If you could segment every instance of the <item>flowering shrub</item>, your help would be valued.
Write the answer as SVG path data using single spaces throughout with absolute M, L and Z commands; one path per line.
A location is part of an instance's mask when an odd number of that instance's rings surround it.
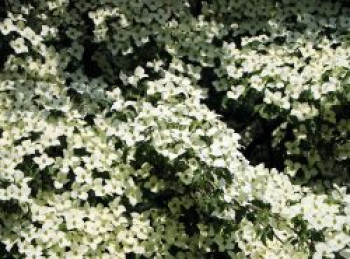
M 101 1 L 38 0 L 34 1 L 7 1 L 0 9 L 1 65 L 0 90 L 0 252 L 4 258 L 317 258 L 350 258 L 349 131 L 349 53 L 349 18 L 350 8 L 346 2 L 281 0 L 277 1 L 209 1 L 107 0 Z

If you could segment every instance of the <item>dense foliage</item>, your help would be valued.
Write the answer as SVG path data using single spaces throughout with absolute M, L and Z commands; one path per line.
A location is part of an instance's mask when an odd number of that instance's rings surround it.
M 350 150 L 350 6 L 347 1 L 295 0 L 100 0 L 36 0 L 32 1 L 7 0 L 0 7 L 0 256 L 6 258 L 321 258 L 350 258 L 350 197 L 349 192 Z

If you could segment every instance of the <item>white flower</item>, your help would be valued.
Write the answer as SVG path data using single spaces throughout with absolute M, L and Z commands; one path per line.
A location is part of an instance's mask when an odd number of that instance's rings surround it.
M 230 65 L 226 67 L 228 76 L 234 78 L 234 79 L 238 79 L 242 77 L 243 75 L 243 70 L 240 68 L 238 68 L 234 65 Z
M 10 18 L 6 18 L 3 22 L 0 23 L 0 30 L 3 35 L 7 35 L 11 32 L 16 30 L 16 26 L 15 26 Z
M 48 156 L 46 153 L 43 153 L 41 156 L 33 158 L 33 160 L 37 165 L 38 163 L 38 165 L 41 170 L 45 168 L 50 165 L 51 165 L 56 161 L 53 158 L 49 157 Z
M 42 25 L 42 26 L 41 30 L 40 35 L 44 37 L 49 36 L 55 36 L 57 31 L 56 28 L 47 26 L 48 25 Z
M 327 241 L 326 242 L 327 247 L 333 252 L 334 251 L 338 251 L 342 249 L 348 244 L 350 244 L 350 236 L 342 232 L 339 233 L 334 236 L 333 236 Z
M 298 120 L 301 121 L 308 119 L 310 119 L 318 115 L 318 110 L 312 105 L 307 104 L 309 103 L 294 103 L 290 114 L 293 116 L 297 117 Z
M 323 84 L 322 85 L 321 92 L 322 94 L 326 94 L 330 92 L 333 92 L 337 90 L 337 85 L 338 87 L 339 83 L 337 79 L 333 77 L 330 77 L 328 82 L 326 82 Z
M 139 79 L 141 79 L 149 76 L 147 74 L 146 75 L 143 68 L 139 66 L 137 67 L 136 68 L 134 72 L 134 75 Z
M 17 54 L 28 52 L 28 48 L 25 44 L 25 42 L 23 38 L 18 38 L 15 40 L 10 42 L 10 45 L 14 50 Z
M 77 167 L 75 168 L 74 169 L 74 173 L 76 176 L 75 180 L 77 181 L 75 182 L 81 183 L 85 182 L 90 183 L 92 183 L 92 180 L 87 171 L 87 170 L 81 167 Z
M 239 86 L 235 86 L 230 89 L 232 90 L 227 92 L 227 97 L 233 99 L 237 99 L 244 93 L 245 87 L 242 85 L 237 85 Z
M 24 254 L 25 254 L 27 258 L 43 258 L 42 255 L 43 254 L 42 247 L 37 245 L 38 246 L 29 245 L 27 246 L 26 246 L 19 248 L 19 251 Z
M 118 100 L 114 102 L 111 108 L 111 110 L 120 111 L 123 107 L 124 102 L 122 100 Z
M 264 83 L 262 78 L 257 75 L 253 75 L 250 79 L 251 87 L 257 90 L 258 91 L 262 91 L 264 88 Z
M 213 166 L 216 167 L 226 167 L 226 163 L 224 159 L 222 159 L 218 158 L 220 159 L 215 159 L 213 163 Z

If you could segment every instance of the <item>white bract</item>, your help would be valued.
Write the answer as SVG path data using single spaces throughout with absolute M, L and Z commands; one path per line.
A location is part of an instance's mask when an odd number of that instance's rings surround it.
M 17 38 L 17 39 L 13 41 L 12 40 L 10 44 L 11 46 L 17 54 L 28 52 L 28 47 L 27 47 L 23 38 Z

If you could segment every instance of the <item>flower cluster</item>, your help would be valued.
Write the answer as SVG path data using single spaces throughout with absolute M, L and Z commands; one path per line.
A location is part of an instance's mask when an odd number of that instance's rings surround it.
M 207 9 L 208 15 L 225 13 L 225 22 L 235 28 L 230 33 L 235 37 L 222 39 L 223 43 L 219 57 L 221 65 L 213 67 L 216 75 L 213 84 L 216 92 L 224 93 L 222 101 L 226 111 L 243 109 L 251 119 L 250 123 L 244 122 L 244 127 L 239 129 L 248 136 L 245 141 L 249 144 L 259 137 L 253 125 L 265 120 L 272 125 L 268 130 L 266 139 L 270 139 L 274 148 L 280 153 L 280 160 L 284 161 L 283 169 L 299 182 L 312 184 L 316 181 L 315 188 L 331 188 L 331 182 L 345 182 L 349 180 L 348 168 L 349 154 L 346 148 L 349 137 L 349 118 L 344 112 L 350 99 L 349 88 L 350 49 L 348 43 L 349 28 L 347 25 L 350 9 L 339 2 L 332 4 L 316 1 L 307 2 L 285 1 L 278 3 L 263 4 L 248 8 L 250 1 L 232 1 L 225 10 L 217 1 Z M 258 23 L 240 22 L 241 17 L 260 19 Z M 239 12 L 230 10 L 252 10 L 255 12 Z M 239 123 L 243 120 L 232 118 Z M 275 162 L 274 166 L 282 167 Z M 214 9 L 219 11 L 208 12 Z
M 37 0 L 24 4 L 19 1 L 7 1 L 0 13 L 0 226 L 0 255 L 33 258 L 322 258 L 349 258 L 350 250 L 349 137 L 350 132 L 348 112 L 350 96 L 349 6 L 342 2 L 282 0 L 237 1 L 225 0 L 212 1 L 110 0 L 96 1 Z M 270 152 L 279 155 L 269 160 L 263 155 Z

